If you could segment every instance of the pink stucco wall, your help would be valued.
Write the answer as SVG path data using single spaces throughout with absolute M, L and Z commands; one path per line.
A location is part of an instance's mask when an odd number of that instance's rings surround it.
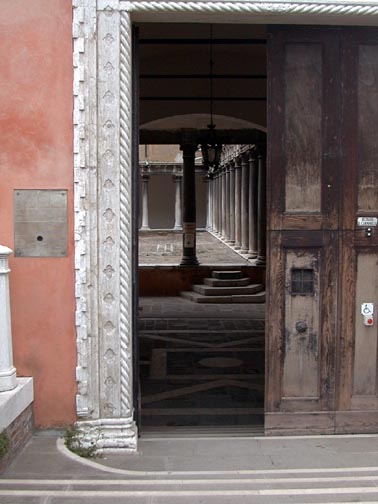
M 0 244 L 14 248 L 13 229 L 13 189 L 67 189 L 69 196 L 69 243 L 68 258 L 11 258 L 11 300 L 14 360 L 18 375 L 35 377 L 35 393 L 34 412 L 36 425 L 40 427 L 56 426 L 71 423 L 75 420 L 75 370 L 76 358 L 74 312 L 73 211 L 72 99 L 71 0 L 1 0 L 0 5 Z

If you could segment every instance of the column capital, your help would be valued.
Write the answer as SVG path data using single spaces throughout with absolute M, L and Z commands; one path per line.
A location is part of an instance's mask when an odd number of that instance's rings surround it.
M 181 144 L 180 146 L 180 150 L 183 151 L 183 155 L 186 156 L 193 156 L 198 149 L 198 145 L 196 144 Z
M 5 246 L 1 245 L 0 246 L 0 258 L 10 257 L 9 256 L 13 253 L 13 250 Z
M 253 148 L 248 151 L 248 156 L 249 162 L 250 162 L 257 159 L 258 155 L 257 148 Z
M 13 251 L 9 248 L 5 246 L 0 245 L 0 274 L 8 274 L 10 271 L 8 264 L 8 260 Z

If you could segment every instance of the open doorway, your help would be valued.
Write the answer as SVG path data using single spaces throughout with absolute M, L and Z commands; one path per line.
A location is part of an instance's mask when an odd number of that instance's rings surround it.
M 246 428 L 262 433 L 264 414 L 265 310 L 264 298 L 265 272 L 265 199 L 258 193 L 264 192 L 266 129 L 266 36 L 264 27 L 196 24 L 142 24 L 139 28 L 140 147 L 139 156 L 140 183 L 139 282 L 139 363 L 141 431 L 153 428 Z M 223 151 L 219 169 L 210 174 L 203 169 L 198 132 L 205 131 L 210 122 L 209 99 L 217 133 L 222 137 Z M 187 236 L 185 208 L 194 203 L 194 246 L 197 263 L 182 265 Z M 182 180 L 185 163 L 182 158 L 189 139 L 193 147 L 193 175 L 196 191 L 184 189 Z

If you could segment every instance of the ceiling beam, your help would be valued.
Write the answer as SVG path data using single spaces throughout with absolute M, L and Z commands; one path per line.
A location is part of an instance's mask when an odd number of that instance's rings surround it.
M 180 145 L 184 144 L 199 145 L 209 140 L 209 130 L 205 129 L 201 130 L 187 128 L 171 130 L 149 130 L 140 128 L 140 144 L 159 145 Z M 222 144 L 266 144 L 266 133 L 260 130 L 254 129 L 215 129 L 215 137 L 217 141 Z

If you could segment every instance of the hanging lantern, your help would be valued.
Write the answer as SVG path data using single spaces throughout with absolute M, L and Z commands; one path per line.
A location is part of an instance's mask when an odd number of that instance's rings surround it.
M 204 169 L 208 171 L 209 174 L 214 173 L 218 170 L 220 162 L 222 150 L 222 145 L 216 141 L 215 127 L 217 126 L 213 122 L 213 64 L 214 66 L 213 57 L 213 28 L 210 24 L 210 49 L 209 72 L 210 107 L 210 124 L 208 124 L 208 134 L 205 142 L 201 145 L 201 149 Z

